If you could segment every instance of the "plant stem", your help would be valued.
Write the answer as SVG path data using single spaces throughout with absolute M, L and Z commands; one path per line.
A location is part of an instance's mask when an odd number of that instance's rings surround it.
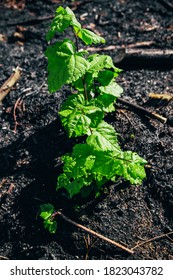
M 77 53 L 79 51 L 78 40 L 78 36 L 76 32 L 74 32 L 74 29 L 73 31 L 75 38 L 75 42 Z
M 88 101 L 88 96 L 86 88 L 85 79 L 85 77 L 82 77 L 82 81 L 84 90 L 84 96 L 86 101 Z
M 131 254 L 133 254 L 133 250 L 130 249 L 110 239 L 90 229 L 82 225 L 77 223 L 74 221 L 70 219 L 61 212 L 59 211 L 55 212 L 52 216 L 52 218 L 55 218 L 55 216 L 61 216 L 64 220 L 77 227 L 97 237 L 117 247 Z
M 82 76 L 82 80 L 84 91 L 84 96 L 86 101 L 88 101 L 88 96 L 86 88 L 85 79 L 85 75 L 83 78 Z M 77 53 L 79 51 L 78 38 L 78 34 L 73 31 L 75 38 L 75 42 Z

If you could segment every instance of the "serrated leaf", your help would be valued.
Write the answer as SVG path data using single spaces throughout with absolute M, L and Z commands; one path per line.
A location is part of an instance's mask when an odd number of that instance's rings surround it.
M 50 41 L 54 36 L 56 32 L 62 33 L 67 28 L 70 26 L 72 26 L 76 27 L 80 29 L 81 27 L 80 23 L 77 20 L 74 14 L 71 9 L 67 7 L 65 10 L 62 6 L 61 6 L 57 8 L 55 16 L 52 22 L 49 30 L 46 35 L 47 42 L 48 41 Z
M 69 27 L 72 20 L 72 15 L 68 14 L 66 10 L 62 7 L 61 6 L 57 8 L 55 16 L 51 24 L 49 31 L 47 33 L 46 37 L 47 41 L 50 41 L 54 36 L 56 32 L 62 33 L 67 27 Z
M 108 113 L 115 111 L 114 102 L 115 104 L 116 97 L 112 95 L 106 94 L 99 94 L 98 97 L 95 98 L 94 101 L 96 105 L 97 106 L 103 110 L 103 112 Z
M 131 182 L 129 183 L 136 184 L 141 184 L 142 180 L 146 177 L 144 166 L 147 162 L 146 160 L 142 158 L 138 155 L 137 154 L 130 151 L 126 151 L 121 154 L 117 155 L 116 153 L 113 153 L 113 158 L 114 156 L 115 160 L 119 161 L 121 164 L 117 170 L 117 174 L 120 176 L 122 176 L 127 180 Z
M 90 134 L 90 129 L 91 119 L 85 115 L 83 115 L 81 111 L 73 111 L 73 112 L 70 116 L 68 122 L 68 127 L 69 137 L 75 137 L 87 134 Z
M 82 157 L 84 156 L 85 158 L 91 155 L 92 148 L 88 145 L 86 144 L 76 144 L 73 148 L 73 152 L 72 154 L 75 158 Z
M 120 176 L 125 178 L 126 180 L 130 181 L 131 184 L 141 184 L 143 179 L 146 177 L 144 166 L 146 163 L 146 161 L 140 157 L 135 153 L 129 152 L 131 151 L 126 152 L 122 152 L 122 151 L 119 152 L 115 151 L 111 153 L 110 151 L 105 152 L 103 151 L 95 151 L 94 156 L 95 154 L 95 162 L 92 171 L 106 177 L 108 179 L 115 180 L 116 176 Z
M 53 213 L 54 212 L 54 208 L 52 204 L 43 204 L 41 205 L 40 206 L 40 217 L 45 220 L 49 218 Z
M 69 7 L 65 7 L 67 8 L 65 9 L 68 15 L 71 15 L 72 18 L 71 25 L 72 26 L 75 28 L 75 27 L 79 29 L 81 29 L 81 25 L 76 18 L 75 14 L 73 12 Z
M 89 63 L 82 57 L 83 53 L 77 52 L 75 47 L 72 41 L 65 39 L 64 41 L 58 42 L 52 46 L 49 46 L 46 51 L 45 54 L 48 59 L 48 73 L 49 71 L 48 80 L 48 87 L 50 92 L 54 92 L 61 88 L 63 85 L 67 83 L 67 84 L 71 83 L 75 81 L 84 75 L 87 70 L 89 66 Z
M 91 147 L 86 144 L 76 144 L 73 149 L 72 156 L 72 157 L 75 161 L 75 167 L 74 165 L 72 171 L 72 175 L 74 178 L 78 178 L 85 175 L 87 177 L 89 170 L 91 170 L 94 163 L 95 158 L 92 155 L 92 151 Z
M 77 35 L 86 45 L 95 44 L 101 43 L 105 43 L 105 39 L 102 37 L 87 29 L 84 28 L 78 29 L 79 28 L 75 29 L 75 31 Z
M 102 120 L 104 116 L 104 112 L 98 107 L 98 110 L 94 113 L 89 115 L 89 116 L 91 120 L 90 128 L 96 128 L 98 125 Z M 90 135 L 91 134 L 91 130 L 89 134 L 86 135 Z
M 68 97 L 68 98 L 64 103 L 60 112 L 59 113 L 63 125 L 68 132 L 70 137 L 74 136 L 74 137 L 83 135 L 85 134 L 90 135 L 91 131 L 90 128 L 93 127 L 97 126 L 103 117 L 103 113 L 101 109 L 99 107 L 95 106 L 94 106 L 87 101 L 85 101 L 83 94 L 75 94 L 77 95 L 72 95 Z
M 94 55 L 90 55 L 87 60 L 91 63 L 90 64 L 88 71 L 91 72 L 98 72 L 104 69 L 105 68 L 110 69 L 110 68 L 114 69 L 115 68 L 112 58 L 110 56 L 106 55 L 92 54 Z
M 110 180 L 114 175 L 115 177 L 115 171 L 113 170 L 114 162 L 114 157 L 113 159 L 112 154 L 110 151 L 106 151 L 96 150 L 94 152 L 95 157 L 95 161 L 92 170 L 93 173 L 98 174 L 107 178 L 107 180 Z
M 73 137 L 79 136 L 90 133 L 90 129 L 91 119 L 84 113 L 83 109 L 85 106 L 85 100 L 83 94 L 75 94 L 77 95 L 72 95 L 68 97 L 66 101 L 63 103 L 61 111 L 59 113 L 63 125 L 68 132 L 69 136 L 70 137 L 75 136 Z
M 66 190 L 68 195 L 72 198 L 75 195 L 79 193 L 85 184 L 85 182 L 83 178 L 82 177 L 77 179 L 71 178 L 64 173 L 60 175 L 59 174 L 57 181 L 57 186 L 56 190 L 58 191 L 60 189 L 64 189 Z
M 72 197 L 80 192 L 82 188 L 86 185 L 87 185 L 87 178 L 84 177 L 84 179 L 82 176 L 78 178 L 72 177 L 72 174 L 68 174 L 64 173 L 60 175 L 59 174 L 57 182 L 57 186 L 56 190 L 58 190 L 62 188 L 66 190 L 69 196 Z M 91 182 L 91 180 L 90 180 L 88 184 L 92 183 Z
M 115 96 L 116 97 L 120 97 L 122 92 L 123 92 L 123 91 L 122 87 L 117 84 L 116 82 L 112 81 L 109 85 L 105 86 L 100 86 L 99 89 L 101 93 L 103 93 Z
M 102 86 L 106 86 L 110 84 L 109 83 L 113 80 L 114 76 L 114 72 L 109 70 L 105 70 L 107 69 L 104 70 L 99 72 L 98 77 L 98 81 Z
M 56 221 L 52 221 L 49 219 L 44 221 L 44 226 L 50 233 L 54 234 L 56 232 L 57 228 L 57 222 Z
M 71 197 L 74 195 L 79 193 L 81 189 L 85 186 L 90 185 L 93 179 L 89 171 L 90 171 L 94 163 L 94 158 L 91 154 L 91 148 L 86 144 L 78 144 L 74 146 L 71 156 L 67 156 L 63 157 L 64 165 L 63 169 L 64 173 L 59 176 L 58 179 L 57 185 L 57 189 L 64 188 L 65 188 L 70 196 Z
M 90 93 L 93 89 L 94 91 L 94 85 L 93 80 L 94 82 L 94 78 L 92 74 L 93 73 L 87 72 L 86 72 L 83 78 L 84 79 L 80 78 L 76 81 L 73 84 L 73 85 L 79 92 L 84 93 L 84 90 L 86 90 L 87 93 Z M 84 88 L 84 83 L 85 85 L 85 89 Z
M 97 126 L 97 128 L 92 128 L 92 132 L 90 136 L 88 136 L 87 140 L 87 144 L 91 146 L 97 150 L 107 151 L 107 150 L 111 151 L 116 150 L 120 149 L 119 148 L 117 137 L 117 135 L 113 127 L 107 123 L 103 121 Z
M 114 181 L 120 176 L 131 182 L 133 184 L 140 184 L 145 177 L 146 176 L 144 166 L 147 162 L 135 153 L 129 152 L 130 151 L 124 152 L 118 148 L 111 151 L 109 150 L 105 151 L 100 149 L 96 149 L 91 146 L 87 144 L 78 144 L 74 146 L 72 154 L 63 157 L 64 163 L 64 167 L 63 169 L 64 173 L 59 176 L 58 179 L 57 189 L 65 188 L 70 196 L 71 197 L 79 193 L 83 188 L 83 192 L 88 192 L 84 187 L 89 186 L 94 180 L 97 186 L 97 190 L 108 180 Z

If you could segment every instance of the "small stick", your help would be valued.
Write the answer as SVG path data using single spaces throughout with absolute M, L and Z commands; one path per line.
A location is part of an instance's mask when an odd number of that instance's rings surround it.
M 161 238 L 166 237 L 172 234 L 173 234 L 173 231 L 170 232 L 165 234 L 162 234 L 158 236 L 156 236 L 152 238 L 142 242 L 132 248 L 132 250 L 137 249 L 135 248 L 140 247 L 146 244 L 147 243 L 154 241 Z
M 119 109 L 117 109 L 117 111 L 123 114 L 127 119 L 133 128 L 133 125 L 130 119 L 125 113 L 123 110 Z
M 120 102 L 120 103 L 132 108 L 141 113 L 143 113 L 148 116 L 152 118 L 156 119 L 165 124 L 169 124 L 169 125 L 173 126 L 173 118 L 171 116 L 167 118 L 164 117 L 156 113 L 152 112 L 145 108 L 141 106 L 130 102 L 126 100 L 121 98 L 117 98 L 117 101 Z
M 19 104 L 20 107 L 22 100 L 21 102 L 21 98 L 19 97 L 16 102 L 14 106 L 13 112 L 13 116 L 15 124 L 14 130 L 15 134 L 17 130 L 17 127 L 19 124 L 17 120 L 16 111 L 16 110 Z
M 133 250 L 130 249 L 110 239 L 90 229 L 82 225 L 77 223 L 66 216 L 62 213 L 62 212 L 59 211 L 55 212 L 52 216 L 53 219 L 54 217 L 59 215 L 60 216 L 66 221 L 71 224 L 91 234 L 111 244 L 131 254 L 133 254 Z
M 9 260 L 9 258 L 4 256 L 0 255 L 0 259 Z
M 93 50 L 93 52 L 98 51 L 105 51 L 116 50 L 123 49 L 138 48 L 148 46 L 150 46 L 154 44 L 154 41 L 144 41 L 142 42 L 137 42 L 132 44 L 117 46 L 119 45 L 110 45 L 106 47 L 88 47 L 87 50 L 92 52 Z
M 125 44 L 125 48 L 129 49 L 127 48 L 133 48 L 144 47 L 153 45 L 155 42 L 153 41 L 141 41 L 143 42 L 138 42 L 126 45 Z
M 138 57 L 146 59 L 148 58 L 151 59 L 159 59 L 163 58 L 167 59 L 171 59 L 173 55 L 173 50 L 171 49 L 163 49 L 165 50 L 157 49 L 146 49 L 126 48 L 125 55 L 127 57 L 133 57 L 137 58 Z
M 1 87 L 0 90 L 0 104 L 2 101 L 10 91 L 11 89 L 14 85 L 20 78 L 21 74 L 21 71 L 18 66 L 14 69 L 14 72 L 6 81 Z

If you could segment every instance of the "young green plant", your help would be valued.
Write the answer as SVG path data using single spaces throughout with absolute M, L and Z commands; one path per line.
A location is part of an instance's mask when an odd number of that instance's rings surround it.
M 54 42 L 49 45 L 45 53 L 48 60 L 48 88 L 51 93 L 58 91 L 67 83 L 71 88 L 71 95 L 67 97 L 59 112 L 62 124 L 67 132 L 69 137 L 76 137 L 85 136 L 85 142 L 75 145 L 71 154 L 67 154 L 62 157 L 63 164 L 63 173 L 58 177 L 57 184 L 57 190 L 64 188 L 70 198 L 80 193 L 85 196 L 94 191 L 96 196 L 98 195 L 106 182 L 111 181 L 115 182 L 120 176 L 127 180 L 132 184 L 141 184 L 146 175 L 144 167 L 146 161 L 134 152 L 128 151 L 122 151 L 118 143 L 117 134 L 113 126 L 106 122 L 103 118 L 109 113 L 115 111 L 115 106 L 116 98 L 122 94 L 123 89 L 114 81 L 121 71 L 115 66 L 111 57 L 107 55 L 93 54 L 89 54 L 86 50 L 80 49 L 81 43 L 85 45 L 98 44 L 105 43 L 105 39 L 89 30 L 82 27 L 69 7 L 64 8 L 60 6 L 57 10 L 46 37 L 48 42 L 56 38 L 57 33 L 62 34 L 67 29 L 71 29 L 73 33 L 73 40 L 66 38 Z M 51 215 L 48 217 L 43 214 L 45 205 L 41 212 L 41 217 L 45 220 L 45 225 L 48 229 L 53 227 L 55 230 L 55 225 L 51 219 Z

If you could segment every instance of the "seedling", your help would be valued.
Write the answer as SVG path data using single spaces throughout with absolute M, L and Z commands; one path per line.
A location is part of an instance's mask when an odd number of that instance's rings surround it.
M 85 136 L 85 142 L 75 145 L 71 154 L 67 154 L 62 157 L 63 164 L 63 173 L 58 177 L 57 184 L 57 190 L 62 188 L 66 189 L 67 195 L 71 198 L 76 195 L 81 194 L 86 197 L 93 191 L 97 197 L 107 180 L 115 182 L 120 176 L 127 180 L 132 184 L 141 184 L 146 175 L 144 167 L 146 161 L 134 152 L 128 151 L 122 151 L 118 143 L 117 134 L 113 126 L 107 123 L 103 118 L 109 113 L 115 111 L 115 105 L 116 99 L 122 94 L 123 90 L 115 81 L 121 70 L 115 66 L 111 57 L 107 55 L 94 54 L 90 54 L 85 50 L 79 48 L 79 42 L 87 45 L 105 43 L 105 39 L 87 29 L 83 28 L 70 8 L 64 8 L 60 6 L 57 10 L 46 37 L 48 42 L 55 38 L 57 33 L 62 34 L 66 29 L 70 28 L 74 36 L 73 40 L 66 38 L 53 43 L 48 46 L 45 54 L 48 59 L 48 86 L 50 93 L 58 91 L 66 84 L 70 85 L 72 94 L 68 96 L 62 105 L 59 114 L 62 124 L 67 132 L 69 137 L 76 137 Z M 56 228 L 51 219 L 52 211 L 52 207 L 47 218 L 43 213 L 46 211 L 41 211 L 41 216 L 44 220 L 45 225 L 51 232 L 55 232 Z

